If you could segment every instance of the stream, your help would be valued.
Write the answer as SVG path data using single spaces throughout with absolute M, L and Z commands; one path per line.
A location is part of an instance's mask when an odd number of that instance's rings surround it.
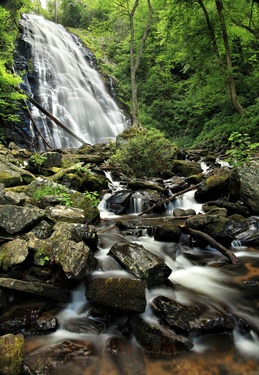
M 73 298 L 70 304 L 56 315 L 61 327 L 56 332 L 42 337 L 30 337 L 26 339 L 26 363 L 37 365 L 37 374 L 64 375 L 68 374 L 79 375 L 143 375 L 167 375 L 171 374 L 198 375 L 226 374 L 233 375 L 253 375 L 259 373 L 259 326 L 258 301 L 251 291 L 251 283 L 246 281 L 251 279 L 258 280 L 259 252 L 254 249 L 244 247 L 239 243 L 233 243 L 231 249 L 240 260 L 240 264 L 235 266 L 224 260 L 219 252 L 209 246 L 204 250 L 194 246 L 191 253 L 184 246 L 167 242 L 155 241 L 153 237 L 147 234 L 145 227 L 150 220 L 166 220 L 171 216 L 174 208 L 193 208 L 198 214 L 201 210 L 201 205 L 194 201 L 194 192 L 190 191 L 167 205 L 167 213 L 159 216 L 138 216 L 142 209 L 141 200 L 137 195 L 132 203 L 133 211 L 132 215 L 116 216 L 108 211 L 105 203 L 110 194 L 106 195 L 99 206 L 101 217 L 100 223 L 96 227 L 98 232 L 99 246 L 95 256 L 98 261 L 98 269 L 93 273 L 95 277 L 111 277 L 129 278 L 133 276 L 121 269 L 117 262 L 107 254 L 113 244 L 122 239 L 142 245 L 146 249 L 162 258 L 172 271 L 168 279 L 178 287 L 157 287 L 146 290 L 147 307 L 141 317 L 148 322 L 159 324 L 158 318 L 153 315 L 150 304 L 155 297 L 164 296 L 183 304 L 202 303 L 217 311 L 226 311 L 237 316 L 252 327 L 249 333 L 240 328 L 228 333 L 210 334 L 192 338 L 194 346 L 189 352 L 167 358 L 153 358 L 145 354 L 133 336 L 124 342 L 116 324 L 99 334 L 74 333 L 66 330 L 66 323 L 70 318 L 92 317 L 90 306 L 85 297 L 85 285 L 80 285 L 73 293 Z M 67 356 L 62 363 L 52 368 L 54 348 L 57 345 L 67 346 Z M 113 225 L 119 219 L 137 223 L 136 230 L 123 232 Z M 112 189 L 117 190 L 122 187 L 109 176 Z M 206 259 L 206 263 L 199 265 L 191 259 Z M 48 357 L 52 359 L 47 370 Z

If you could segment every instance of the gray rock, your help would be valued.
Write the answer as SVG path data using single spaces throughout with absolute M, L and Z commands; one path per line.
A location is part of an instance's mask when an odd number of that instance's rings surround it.
M 8 233 L 12 234 L 20 232 L 31 227 L 41 220 L 45 218 L 45 211 L 33 206 L 27 206 L 23 207 L 11 205 L 0 205 L 0 228 L 4 228 Z
M 234 168 L 230 177 L 229 186 L 230 194 L 231 196 L 231 200 L 238 201 L 243 201 L 244 205 L 248 207 L 251 213 L 258 215 L 259 213 L 259 170 L 258 166 L 249 165 L 249 167 L 246 166 L 242 167 L 238 167 Z
M 26 241 L 18 238 L 8 242 L 0 246 L 0 263 L 1 267 L 5 272 L 13 266 L 21 264 L 27 257 L 29 253 L 28 246 Z
M 47 207 L 46 210 L 46 214 L 50 220 L 53 220 L 54 222 L 63 221 L 61 222 L 78 223 L 84 223 L 85 219 L 84 210 L 77 208 L 64 206 L 62 205 L 57 205 L 54 207 Z

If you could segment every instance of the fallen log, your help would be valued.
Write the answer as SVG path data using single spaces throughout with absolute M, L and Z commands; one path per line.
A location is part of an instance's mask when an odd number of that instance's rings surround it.
M 174 194 L 168 198 L 165 199 L 157 203 L 156 203 L 147 209 L 138 214 L 138 216 L 141 216 L 146 213 L 150 211 L 156 207 L 168 202 L 185 193 L 189 191 L 193 190 L 197 188 L 202 184 L 200 182 L 199 184 L 191 186 L 185 189 Z
M 201 238 L 207 241 L 211 246 L 215 248 L 219 251 L 231 261 L 231 263 L 235 265 L 239 263 L 238 259 L 235 255 L 235 254 L 218 242 L 213 238 L 207 234 L 201 231 L 190 228 L 184 227 L 184 232 L 186 232 L 193 235 Z
M 83 144 L 87 144 L 87 142 L 80 137 L 69 128 L 60 121 L 44 108 L 34 99 L 18 86 L 17 85 L 16 89 L 23 94 L 26 95 L 27 99 L 34 105 L 42 112 L 54 122 L 59 126 L 65 130 L 65 131 L 71 135 L 81 143 Z

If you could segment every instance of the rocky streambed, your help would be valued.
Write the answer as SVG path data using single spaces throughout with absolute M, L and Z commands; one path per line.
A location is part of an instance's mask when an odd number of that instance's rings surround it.
M 153 374 L 143 358 L 174 360 L 198 347 L 197 340 L 210 337 L 219 339 L 226 336 L 232 344 L 237 335 L 247 338 L 258 334 L 259 325 L 255 317 L 258 312 L 259 274 L 256 262 L 256 250 L 259 246 L 259 182 L 258 163 L 254 160 L 249 166 L 234 168 L 222 167 L 212 158 L 207 163 L 208 171 L 204 174 L 197 155 L 191 160 L 172 160 L 172 176 L 150 179 L 129 179 L 113 170 L 119 185 L 111 195 L 111 181 L 108 177 L 106 161 L 110 154 L 109 145 L 84 146 L 79 149 L 56 150 L 39 154 L 28 152 L 12 144 L 7 148 L 0 146 L 0 317 L 0 366 L 2 374 L 59 374 L 72 373 L 76 374 L 109 373 L 103 370 L 121 374 Z M 169 206 L 185 191 L 192 191 L 201 208 L 198 213 L 191 207 L 184 208 Z M 73 304 L 75 293 L 79 290 L 82 305 L 78 311 L 65 317 L 61 313 Z M 109 193 L 105 200 L 109 215 L 104 217 L 96 199 L 97 192 L 101 198 Z M 241 365 L 250 366 L 249 375 L 256 371 L 256 360 Z M 161 374 L 170 373 L 172 362 L 167 362 Z M 234 251 L 242 245 L 241 251 Z M 240 256 L 242 250 L 247 254 Z

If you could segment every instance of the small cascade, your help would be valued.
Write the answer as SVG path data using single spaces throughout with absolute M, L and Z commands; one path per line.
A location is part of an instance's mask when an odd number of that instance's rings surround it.
M 108 142 L 106 140 L 114 140 L 116 136 L 129 126 L 128 121 L 106 89 L 99 74 L 87 60 L 90 56 L 80 43 L 78 39 L 69 33 L 63 26 L 47 20 L 40 16 L 26 13 L 20 21 L 24 29 L 23 41 L 31 46 L 34 74 L 37 80 L 34 88 L 27 85 L 26 89 L 38 103 L 88 144 L 92 144 Z M 59 127 L 45 115 L 33 106 L 31 111 L 34 120 L 45 138 L 53 148 L 77 147 L 81 146 L 79 141 Z M 31 125 L 31 134 L 35 136 L 35 130 Z M 43 142 L 39 140 L 41 148 L 45 149 Z

